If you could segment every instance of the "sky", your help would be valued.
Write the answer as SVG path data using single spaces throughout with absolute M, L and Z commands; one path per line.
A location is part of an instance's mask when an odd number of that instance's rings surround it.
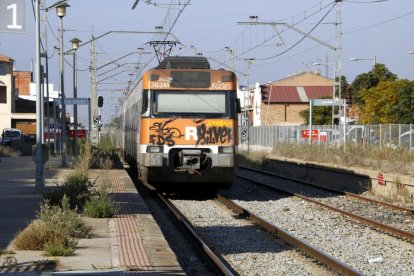
M 63 18 L 65 51 L 71 48 L 69 40 L 76 37 L 84 42 L 90 41 L 92 34 L 96 37 L 109 31 L 115 31 L 96 40 L 97 60 L 98 72 L 98 95 L 104 96 L 103 118 L 106 123 L 115 115 L 119 101 L 131 80 L 132 85 L 136 83 L 142 70 L 154 67 L 158 63 L 150 41 L 163 40 L 161 36 L 153 34 L 139 34 L 135 32 L 156 32 L 156 26 L 163 26 L 164 32 L 173 26 L 169 40 L 177 42 L 170 55 L 193 55 L 198 53 L 209 58 L 213 68 L 233 68 L 230 51 L 234 52 L 234 65 L 240 84 L 265 83 L 278 80 L 301 71 L 321 69 L 321 74 L 333 77 L 335 54 L 333 50 L 287 27 L 292 26 L 330 45 L 335 46 L 337 8 L 331 0 L 191 0 L 183 11 L 178 13 L 188 0 L 141 0 L 133 10 L 134 0 L 111 1 L 105 0 L 68 0 L 67 15 Z M 340 8 L 342 33 L 341 38 L 342 53 L 341 62 L 341 72 L 350 83 L 358 75 L 372 69 L 374 56 L 378 63 L 383 63 L 400 78 L 414 79 L 414 56 L 407 53 L 414 49 L 414 35 L 412 29 L 414 21 L 414 0 L 344 0 Z M 5 55 L 15 60 L 16 70 L 31 70 L 31 64 L 35 57 L 35 24 L 31 1 L 27 0 L 27 34 L 0 33 L 0 55 Z M 59 89 L 59 57 L 54 47 L 58 47 L 59 21 L 53 9 L 48 12 L 47 41 L 51 82 Z M 78 97 L 90 97 L 90 43 L 78 48 Z M 72 56 L 65 56 L 65 89 L 67 97 L 72 97 Z M 87 124 L 86 108 L 79 107 L 80 121 Z M 286 24 L 248 25 L 237 23 L 251 21 Z M 166 17 L 169 3 L 176 4 Z M 46 5 L 50 6 L 56 2 L 46 0 Z M 353 57 L 367 60 L 350 61 Z M 317 62 L 329 65 L 312 66 Z M 116 31 L 131 32 L 122 34 Z M 252 15 L 258 19 L 249 19 Z

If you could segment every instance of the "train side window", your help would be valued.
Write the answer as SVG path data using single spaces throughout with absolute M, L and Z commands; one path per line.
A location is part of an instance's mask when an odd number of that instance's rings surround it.
M 148 90 L 144 90 L 142 96 L 142 112 L 141 110 L 142 114 L 143 114 L 147 113 L 148 109 Z

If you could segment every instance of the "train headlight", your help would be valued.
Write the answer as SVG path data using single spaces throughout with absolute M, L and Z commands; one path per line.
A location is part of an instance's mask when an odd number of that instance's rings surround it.
M 219 153 L 228 154 L 234 154 L 235 152 L 235 148 L 232 146 L 224 146 L 217 148 L 219 149 Z
M 150 153 L 163 153 L 163 146 L 148 146 L 147 148 L 147 152 Z

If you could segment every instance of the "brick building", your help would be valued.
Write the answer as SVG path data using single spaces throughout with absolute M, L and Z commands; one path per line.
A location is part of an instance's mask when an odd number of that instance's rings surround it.
M 36 86 L 32 83 L 33 75 L 31 71 L 14 71 L 14 60 L 8 57 L 0 55 L 0 134 L 4 128 L 17 128 L 22 130 L 24 134 L 36 134 Z M 53 85 L 50 84 L 50 98 L 56 98 L 59 92 L 53 90 Z
M 268 85 L 261 85 L 261 102 L 256 104 L 256 108 L 252 108 L 260 112 L 260 125 L 300 125 L 304 123 L 304 120 L 299 116 L 299 112 L 309 107 L 310 99 L 316 99 L 329 97 L 332 98 L 333 90 L 333 80 L 322 76 L 318 73 L 316 74 L 310 71 L 307 71 L 293 75 Z

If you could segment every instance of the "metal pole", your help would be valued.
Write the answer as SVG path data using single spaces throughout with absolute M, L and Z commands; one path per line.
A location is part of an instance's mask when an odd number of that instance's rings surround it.
M 41 122 L 42 126 L 41 131 L 42 144 L 44 144 L 45 141 L 44 136 L 44 101 L 44 90 L 45 92 L 44 83 L 44 69 L 43 65 L 40 65 L 41 71 L 41 97 L 42 107 L 41 118 Z
M 101 108 L 98 108 L 98 115 L 99 119 L 98 123 L 99 121 L 98 126 L 98 148 L 100 145 L 100 133 L 101 129 L 100 131 L 101 126 L 100 128 L 101 124 Z
M 270 100 L 272 93 L 273 85 L 270 85 L 270 91 L 268 101 L 266 115 L 265 122 L 265 126 L 267 126 L 268 110 L 269 110 Z
M 48 134 L 48 152 L 50 155 L 50 112 L 49 89 L 49 80 L 48 73 L 49 75 L 48 68 L 48 60 L 47 53 L 45 58 L 46 68 L 46 91 L 47 111 L 47 116 Z M 54 128 L 56 127 L 54 124 Z
M 36 0 L 35 8 L 36 20 L 36 82 L 36 149 L 35 153 L 36 169 L 36 177 L 35 186 L 36 190 L 43 190 L 44 186 L 43 172 L 42 151 L 42 137 L 41 137 L 43 125 L 41 119 L 42 109 L 41 86 L 41 79 L 40 52 L 40 13 L 39 0 Z
M 60 50 L 61 54 L 60 59 L 60 69 L 61 101 L 62 106 L 61 117 L 61 140 L 62 158 L 61 165 L 62 167 L 66 167 L 66 111 L 65 104 L 64 99 L 65 101 L 64 82 L 64 61 L 63 28 L 63 17 L 60 17 Z
M 309 144 L 313 143 L 312 142 L 312 100 L 310 100 L 309 105 L 310 105 L 309 110 L 310 108 L 309 115 Z
M 77 65 L 76 48 L 73 52 L 73 96 L 75 100 L 77 97 Z M 74 155 L 76 156 L 78 152 L 77 149 L 77 145 L 78 135 L 77 130 L 78 132 L 78 125 L 77 108 L 77 104 L 74 104 L 73 108 L 74 116 Z
M 92 128 L 91 111 L 91 100 L 89 97 L 88 102 L 88 124 L 89 128 L 88 135 L 88 142 L 91 143 Z
M 57 139 L 56 130 L 58 126 L 56 116 L 56 101 L 57 100 L 53 99 L 53 119 L 54 128 L 53 132 L 54 142 L 54 153 L 55 157 L 57 153 Z

